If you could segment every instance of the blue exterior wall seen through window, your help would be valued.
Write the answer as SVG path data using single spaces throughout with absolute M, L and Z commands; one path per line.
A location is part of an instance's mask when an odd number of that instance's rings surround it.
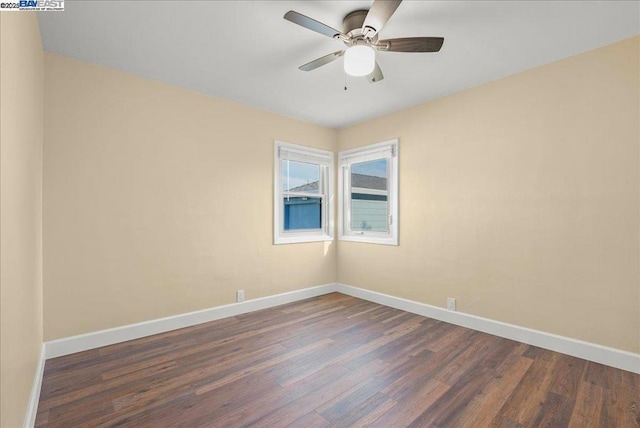
M 284 230 L 319 229 L 322 227 L 321 220 L 321 214 L 322 210 L 320 198 L 291 197 L 291 198 L 284 198 Z

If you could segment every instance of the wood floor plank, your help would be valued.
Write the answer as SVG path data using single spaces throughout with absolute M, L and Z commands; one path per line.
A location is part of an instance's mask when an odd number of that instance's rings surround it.
M 408 426 L 413 427 L 436 426 L 452 426 L 453 421 L 459 413 L 464 411 L 474 397 L 480 393 L 482 389 L 491 379 L 494 371 L 489 365 L 475 364 L 464 368 L 462 373 L 457 382 L 453 383 L 446 392 Z M 500 341 L 494 345 L 492 349 L 488 351 L 487 357 L 491 358 L 493 354 L 503 354 L 505 349 L 514 349 L 514 343 L 510 341 Z
M 373 422 L 371 426 L 383 428 L 385 427 L 408 426 L 414 421 L 428 408 L 443 395 L 449 390 L 449 386 L 433 379 L 428 381 L 420 387 L 414 393 L 400 401 L 378 419 Z
M 250 402 L 271 394 L 277 394 L 280 387 L 269 374 L 263 373 L 242 378 L 225 386 L 225 395 L 214 392 L 200 396 L 196 400 L 189 396 L 182 399 L 176 399 L 161 403 L 152 408 L 144 408 L 129 412 L 125 417 L 120 416 L 119 423 L 132 426 L 164 426 L 171 427 L 183 425 L 188 426 L 197 426 L 199 421 L 205 423 L 237 409 Z
M 320 348 L 325 346 L 332 342 L 332 339 L 326 338 L 326 339 L 307 345 L 302 348 L 289 351 L 257 364 L 253 364 L 245 369 L 231 373 L 224 377 L 198 387 L 194 392 L 199 395 L 221 387 L 241 378 L 260 371 L 284 361 L 286 361 L 296 356 L 316 351 Z
M 610 388 L 605 390 L 605 408 L 612 421 L 619 426 L 623 426 L 636 427 L 640 426 L 640 377 L 628 372 L 618 370 L 605 366 L 605 372 Z
M 337 420 L 343 415 L 353 410 L 372 396 L 376 394 L 379 388 L 378 380 L 374 378 L 364 382 L 359 380 L 354 386 L 341 394 L 337 394 L 327 402 L 316 408 L 316 411 L 322 415 L 327 420 L 332 422 Z
M 439 426 L 465 427 L 594 426 L 639 427 L 640 375 L 597 364 L 335 293 L 45 361 L 46 362 L 36 422 L 37 427 L 251 427 L 416 427 Z
M 541 404 L 535 417 L 525 425 L 528 427 L 553 426 L 568 426 L 575 403 L 574 401 L 553 392 L 548 392 L 544 400 Z
M 297 428 L 295 427 L 308 428 L 322 428 L 326 427 L 330 425 L 330 423 L 316 411 L 312 411 L 303 416 L 290 424 L 286 427 Z
M 602 421 L 602 408 L 604 401 L 604 390 L 601 386 L 595 385 L 589 382 L 581 382 L 578 386 L 576 398 L 576 403 L 568 424 L 572 428 L 580 428 L 591 425 L 594 426 L 603 426 Z
M 468 342 L 462 341 L 457 343 L 452 344 L 441 352 L 435 353 L 428 351 L 423 352 L 401 363 L 395 370 L 404 370 L 403 374 L 386 388 L 382 391 L 397 401 L 401 401 L 406 397 L 416 392 L 424 383 L 438 375 L 441 371 L 446 370 L 451 363 L 466 349 L 471 345 Z
M 361 427 L 370 426 L 379 418 L 398 403 L 379 391 L 349 411 L 346 412 L 332 422 L 331 427 Z
M 558 363 L 552 376 L 552 380 L 550 386 L 550 391 L 563 396 L 568 399 L 575 400 L 577 395 L 578 389 L 581 384 L 583 379 L 583 375 L 587 365 L 585 360 L 580 359 L 566 355 L 559 355 L 558 359 Z
M 451 419 L 452 425 L 459 426 L 491 426 L 494 419 L 497 414 L 522 379 L 532 363 L 532 360 L 513 354 L 506 358 L 502 365 L 498 367 L 493 376 L 467 406 Z
M 543 357 L 534 359 L 532 364 L 527 372 L 512 394 L 499 412 L 495 419 L 496 424 L 500 425 L 510 421 L 524 425 L 533 419 L 537 413 L 540 406 L 543 402 L 552 381 L 550 375 L 557 363 L 560 354 L 551 354 L 551 358 L 546 359 L 546 353 L 542 353 Z
M 344 399 L 355 390 L 359 388 L 362 383 L 366 383 L 386 364 L 381 361 L 372 361 L 372 362 L 335 379 L 319 388 L 298 395 L 295 399 L 276 409 L 268 415 L 261 417 L 259 423 L 268 426 L 286 425 L 291 423 L 299 416 L 307 413 L 312 410 L 319 410 L 329 403 L 337 397 Z M 319 413 L 326 417 L 320 410 Z

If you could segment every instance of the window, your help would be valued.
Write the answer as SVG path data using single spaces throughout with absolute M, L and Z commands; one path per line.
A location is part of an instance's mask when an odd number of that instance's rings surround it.
M 392 245 L 398 245 L 398 139 L 346 151 L 339 153 L 339 162 L 341 170 L 339 177 L 339 239 L 347 241 L 353 241 Z
M 274 244 L 281 244 L 333 240 L 333 162 L 334 156 L 332 152 L 276 141 L 275 146 L 274 173 Z

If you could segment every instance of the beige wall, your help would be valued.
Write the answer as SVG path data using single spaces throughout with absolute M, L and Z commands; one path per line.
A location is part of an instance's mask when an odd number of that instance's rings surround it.
M 35 13 L 5 13 L 0 14 L 0 248 L 0 427 L 17 427 L 23 424 L 42 346 L 42 135 L 43 111 L 43 56 L 38 25 Z
M 446 297 L 456 297 L 459 311 L 640 353 L 640 216 L 639 41 L 637 37 L 339 131 L 339 132 L 53 54 L 45 54 L 44 234 L 45 341 L 233 302 L 236 289 L 245 289 L 248 299 L 338 281 L 443 307 Z M 272 246 L 272 154 L 274 138 L 337 151 L 400 137 L 400 247 L 341 242 L 329 243 Z
M 336 273 L 335 244 L 315 243 L 272 246 L 273 145 L 275 139 L 331 150 L 338 148 L 336 131 L 112 70 L 47 53 L 45 59 L 44 223 L 45 341 L 235 302 L 235 290 L 244 289 L 248 299 L 334 282 Z
M 338 250 L 338 278 L 340 282 L 443 307 L 447 297 L 456 297 L 459 311 L 634 352 L 640 352 L 640 239 L 639 160 L 640 132 L 639 37 L 624 41 L 345 129 L 338 134 L 340 150 L 400 137 L 400 247 L 340 242 Z

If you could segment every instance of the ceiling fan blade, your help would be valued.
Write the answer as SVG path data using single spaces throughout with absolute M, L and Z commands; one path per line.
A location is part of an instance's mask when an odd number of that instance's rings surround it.
M 310 71 L 320 67 L 329 63 L 340 57 L 344 54 L 344 50 L 340 50 L 342 51 L 337 51 L 324 56 L 303 65 L 298 68 L 301 70 L 306 71 Z
M 445 39 L 441 37 L 411 37 L 409 38 L 402 38 L 379 40 L 376 45 L 379 50 L 397 52 L 438 52 L 441 48 Z
M 367 38 L 371 39 L 380 31 L 396 10 L 400 4 L 402 0 L 374 0 L 374 1 L 364 21 L 362 29 L 362 34 Z
M 378 82 L 384 79 L 383 73 L 382 72 L 377 62 L 376 61 L 374 70 L 368 75 L 366 77 L 369 82 L 369 83 L 373 83 Z
M 320 22 L 299 13 L 291 10 L 284 15 L 284 19 L 316 32 L 327 36 L 332 38 L 337 35 L 341 35 L 341 32 Z

